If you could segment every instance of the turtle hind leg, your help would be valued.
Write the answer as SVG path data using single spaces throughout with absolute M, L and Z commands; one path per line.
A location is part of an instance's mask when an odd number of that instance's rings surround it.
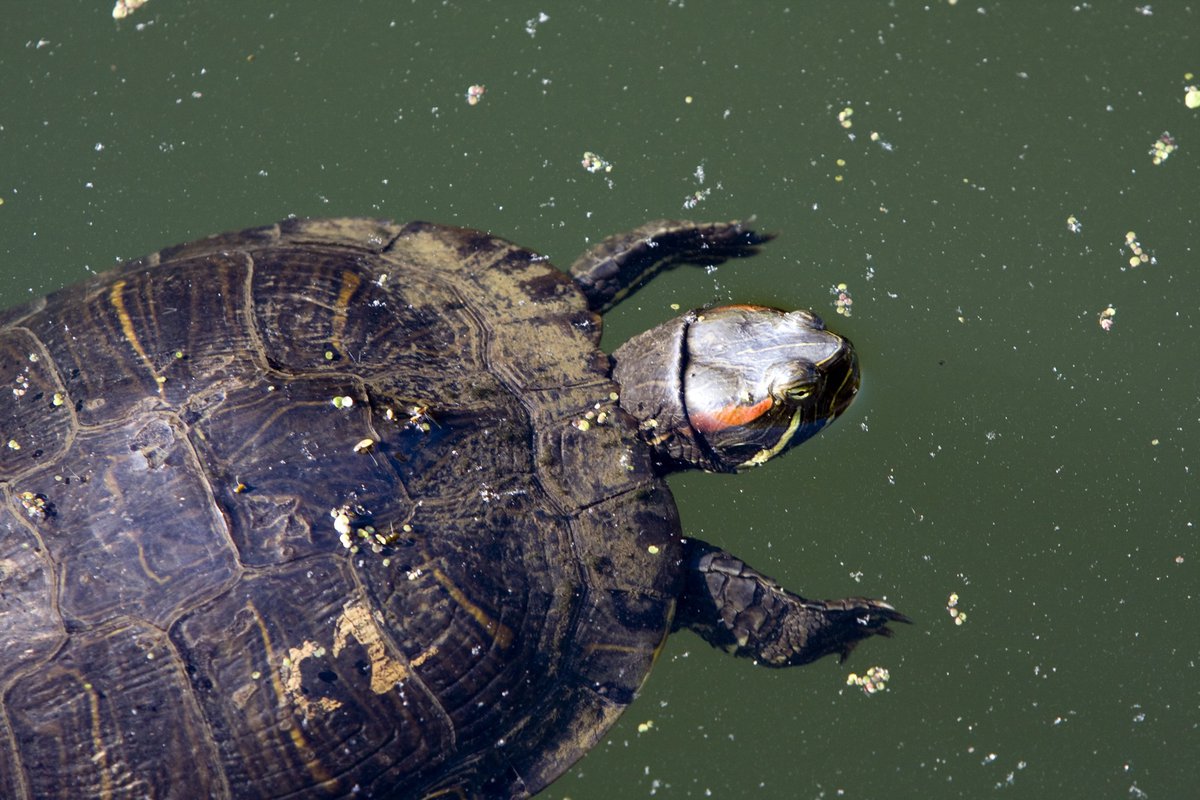
M 757 246 L 772 239 L 774 235 L 755 232 L 739 221 L 723 223 L 696 223 L 688 221 L 659 220 L 647 223 L 633 230 L 608 237 L 584 253 L 572 264 L 570 272 L 587 297 L 591 310 L 604 312 L 621 300 L 631 289 L 657 272 L 679 263 L 718 264 L 730 258 L 751 255 L 757 252 Z
M 860 641 L 875 635 L 891 636 L 890 622 L 912 622 L 885 602 L 863 598 L 851 598 L 829 601 L 811 601 L 790 592 L 725 551 L 689 539 L 687 585 L 676 614 L 675 627 L 692 629 L 709 643 L 740 656 L 749 657 L 765 665 L 779 667 L 804 664 L 835 653 L 843 660 Z

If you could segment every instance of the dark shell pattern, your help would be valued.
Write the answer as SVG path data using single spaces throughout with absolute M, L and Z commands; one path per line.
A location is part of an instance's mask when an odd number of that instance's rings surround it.
M 596 742 L 641 684 L 669 626 L 680 579 L 679 526 L 673 502 L 617 400 L 608 359 L 599 349 L 600 322 L 570 278 L 530 251 L 478 232 L 429 224 L 347 219 L 284 223 L 167 249 L 0 316 L 0 379 L 8 396 L 0 405 L 0 653 L 0 797 L 165 797 L 318 796 L 516 795 L 539 788 Z

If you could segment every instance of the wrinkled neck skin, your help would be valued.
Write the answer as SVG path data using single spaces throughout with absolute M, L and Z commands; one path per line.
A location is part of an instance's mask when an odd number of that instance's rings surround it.
M 826 329 L 819 318 L 807 311 L 786 311 L 756 306 L 726 306 L 686 313 L 630 340 L 615 352 L 614 378 L 621 386 L 621 406 L 639 421 L 642 438 L 656 450 L 658 467 L 665 472 L 692 467 L 714 472 L 734 472 L 758 465 L 817 433 L 848 406 L 858 388 L 858 365 L 849 342 Z
M 620 387 L 620 405 L 638 420 L 641 438 L 653 447 L 657 455 L 656 464 L 663 473 L 695 466 L 710 471 L 721 471 L 702 440 L 697 440 L 683 403 L 683 373 L 680 365 L 687 360 L 687 332 L 694 319 L 694 312 L 690 312 L 634 337 L 612 354 L 615 361 L 614 378 Z

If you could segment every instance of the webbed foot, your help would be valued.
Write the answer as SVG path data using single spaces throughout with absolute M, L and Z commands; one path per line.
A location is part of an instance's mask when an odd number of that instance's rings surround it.
M 676 615 L 675 627 L 691 628 L 709 642 L 736 655 L 753 658 L 764 665 L 778 667 L 805 664 L 833 653 L 844 659 L 860 641 L 875 635 L 891 636 L 890 622 L 912 623 L 910 619 L 885 602 L 861 597 L 827 601 L 812 601 L 783 589 L 779 584 L 723 550 L 695 541 L 688 541 L 689 564 L 687 587 Z

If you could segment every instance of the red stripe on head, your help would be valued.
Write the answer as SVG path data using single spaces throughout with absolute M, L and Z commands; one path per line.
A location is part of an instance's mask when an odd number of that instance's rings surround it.
M 713 411 L 695 412 L 689 412 L 689 419 L 693 428 L 702 433 L 710 433 L 744 425 L 756 419 L 773 407 L 774 401 L 769 395 L 762 400 L 752 405 L 731 405 Z

